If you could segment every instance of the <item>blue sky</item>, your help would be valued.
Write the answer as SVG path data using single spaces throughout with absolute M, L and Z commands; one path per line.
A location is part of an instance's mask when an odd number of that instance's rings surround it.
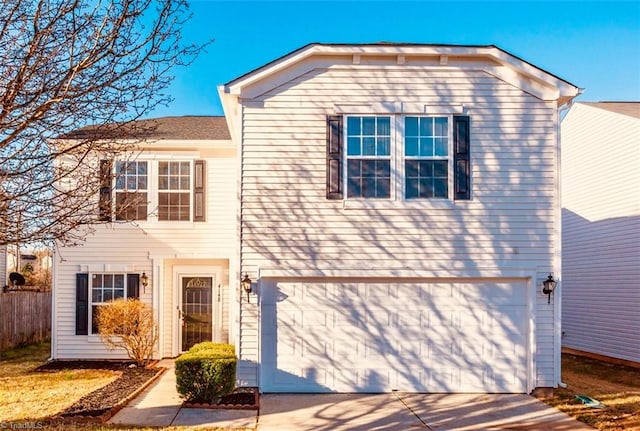
M 157 108 L 151 116 L 180 115 L 223 115 L 215 87 L 311 42 L 338 43 L 396 42 L 495 45 L 584 89 L 578 101 L 627 100 L 640 101 L 640 0 L 620 2 L 566 1 L 509 2 L 421 1 L 245 1 L 191 1 L 193 17 L 182 33 L 187 41 L 202 42 L 214 37 L 215 41 L 191 66 L 175 70 L 176 78 L 169 90 L 176 100 L 168 107 Z

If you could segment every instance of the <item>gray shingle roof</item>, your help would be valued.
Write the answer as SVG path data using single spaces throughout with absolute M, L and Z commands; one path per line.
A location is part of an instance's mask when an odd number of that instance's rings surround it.
M 61 138 L 70 139 L 82 139 L 99 137 L 103 139 L 114 138 L 131 138 L 161 140 L 229 140 L 230 136 L 225 118 L 221 116 L 169 116 L 150 119 L 140 120 L 130 123 L 125 128 L 87 126 L 66 134 Z
M 603 109 L 616 113 L 629 116 L 640 119 L 640 102 L 578 102 L 578 103 Z

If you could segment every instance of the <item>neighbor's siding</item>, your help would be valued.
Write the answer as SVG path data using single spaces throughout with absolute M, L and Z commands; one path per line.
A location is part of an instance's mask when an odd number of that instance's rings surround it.
M 55 359 L 72 358 L 123 358 L 124 352 L 106 349 L 97 336 L 75 336 L 75 277 L 83 265 L 110 265 L 111 271 L 126 268 L 125 272 L 152 273 L 152 258 L 166 260 L 178 258 L 189 259 L 190 264 L 201 265 L 213 259 L 227 262 L 227 270 L 221 278 L 228 291 L 228 262 L 234 255 L 236 236 L 235 224 L 236 218 L 236 166 L 232 158 L 208 158 L 207 163 L 207 222 L 186 223 L 183 228 L 178 221 L 166 228 L 154 227 L 152 222 L 137 228 L 131 224 L 103 225 L 97 226 L 94 234 L 89 235 L 82 245 L 74 247 L 63 247 L 59 249 L 54 293 L 56 297 L 56 350 L 53 354 Z M 162 339 L 162 356 L 171 355 L 171 334 L 175 307 L 173 303 L 172 276 L 167 269 L 163 267 L 164 277 L 164 335 Z M 147 288 L 146 294 L 141 293 L 141 300 L 153 304 L 151 288 Z
M 557 199 L 555 107 L 483 72 L 471 70 L 450 70 L 444 71 L 408 69 L 400 66 L 393 70 L 336 67 L 309 72 L 255 99 L 243 101 L 241 264 L 244 271 L 276 269 L 280 270 L 359 271 L 365 276 L 367 270 L 459 270 L 473 272 L 482 268 L 527 268 L 538 271 L 536 285 L 552 270 L 559 225 L 554 218 Z M 429 104 L 463 105 L 471 118 L 472 201 L 455 201 L 452 205 L 423 204 L 372 205 L 369 209 L 343 208 L 343 202 L 325 199 L 326 115 L 335 114 L 335 104 L 363 104 L 383 101 Z M 538 295 L 536 333 L 537 337 L 536 386 L 554 386 L 554 352 L 553 307 L 546 304 L 546 296 Z M 257 385 L 258 342 L 257 305 L 242 303 L 240 377 L 249 384 Z
M 566 347 L 632 361 L 640 362 L 640 119 L 615 113 L 599 108 L 578 103 L 574 105 L 562 123 L 562 135 L 563 277 L 562 283 L 563 307 L 563 343 Z

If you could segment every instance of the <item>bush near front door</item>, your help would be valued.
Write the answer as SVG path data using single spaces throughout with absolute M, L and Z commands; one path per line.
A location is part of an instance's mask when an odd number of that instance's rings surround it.
M 186 353 L 178 357 L 175 362 L 176 382 L 178 392 L 182 398 L 191 403 L 201 403 L 216 404 L 221 396 L 231 393 L 235 386 L 237 361 L 233 345 L 204 342 L 195 345 Z

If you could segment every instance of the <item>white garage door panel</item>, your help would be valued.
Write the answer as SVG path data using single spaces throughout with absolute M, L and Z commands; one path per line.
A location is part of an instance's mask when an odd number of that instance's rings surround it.
M 262 301 L 262 350 L 261 387 L 266 392 L 384 392 L 393 390 L 427 392 L 526 392 L 527 360 L 527 307 L 525 283 L 521 281 L 465 283 L 331 283 L 275 282 L 265 285 Z

